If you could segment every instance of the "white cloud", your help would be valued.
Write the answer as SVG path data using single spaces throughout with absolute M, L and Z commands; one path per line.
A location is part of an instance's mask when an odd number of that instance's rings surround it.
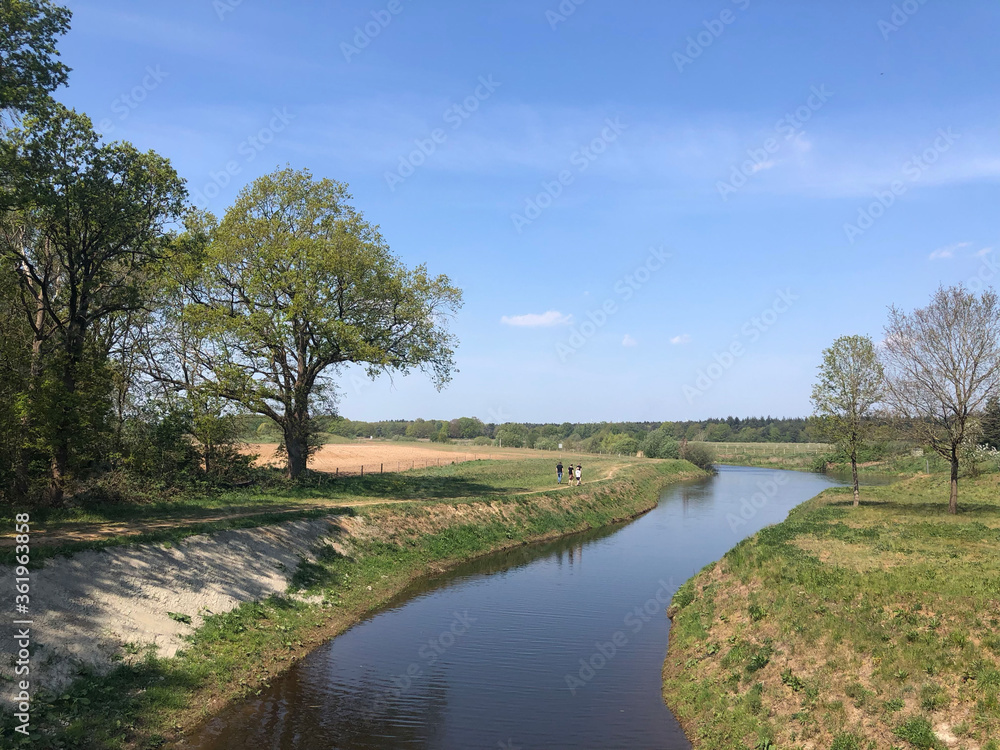
M 953 257 L 956 250 L 962 249 L 971 245 L 969 242 L 962 242 L 935 249 L 929 256 L 929 260 L 933 260 L 948 259 Z
M 622 347 L 634 347 L 638 346 L 637 340 L 630 335 L 626 334 L 622 342 Z
M 975 253 L 975 257 L 984 257 L 989 254 L 993 251 L 993 247 L 987 247 L 983 248 Z
M 572 321 L 572 316 L 563 314 L 554 310 L 539 314 L 529 314 L 510 316 L 502 316 L 501 323 L 507 325 L 518 327 L 550 327 L 562 325 L 569 325 Z
M 674 337 L 670 339 L 670 343 L 674 345 L 681 345 L 686 344 L 691 342 L 692 338 L 689 334 L 683 334 Z

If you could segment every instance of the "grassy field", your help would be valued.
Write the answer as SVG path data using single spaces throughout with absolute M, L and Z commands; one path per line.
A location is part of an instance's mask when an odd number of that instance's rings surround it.
M 692 442 L 691 445 L 701 445 L 713 452 L 717 463 L 730 465 L 749 466 L 796 470 L 812 470 L 818 457 L 829 453 L 834 449 L 831 445 L 819 443 L 736 443 Z
M 947 515 L 947 475 L 917 477 L 892 485 L 864 490 L 861 508 L 851 508 L 849 489 L 835 488 L 795 509 L 786 521 L 742 543 L 682 587 L 673 601 L 671 642 L 664 668 L 664 696 L 698 749 L 763 748 L 861 750 L 940 748 L 995 750 L 1000 747 L 1000 481 L 997 474 L 962 481 L 959 516 Z
M 435 500 L 457 501 L 536 491 L 555 485 L 554 459 L 530 458 L 519 460 L 473 461 L 392 473 L 334 477 L 320 472 L 292 485 L 276 474 L 251 488 L 193 494 L 175 499 L 144 503 L 83 502 L 67 508 L 35 510 L 32 515 L 35 532 L 33 560 L 37 562 L 53 555 L 125 544 L 177 541 L 188 536 L 234 528 L 245 528 L 328 514 L 339 508 L 350 509 L 377 504 Z M 623 467 L 641 463 L 645 460 L 590 457 L 586 457 L 585 484 L 605 481 Z M 12 562 L 13 536 L 0 537 L 0 564 Z M 7 528 L 13 528 L 12 518 L 1 519 Z
M 184 730 L 206 719 L 230 701 L 258 693 L 272 677 L 391 598 L 417 577 L 492 551 L 606 525 L 633 517 L 653 507 L 664 484 L 704 474 L 686 462 L 627 459 L 589 462 L 589 481 L 580 487 L 555 487 L 551 461 L 538 459 L 525 461 L 473 462 L 403 474 L 375 476 L 274 491 L 262 496 L 249 493 L 191 502 L 198 509 L 236 500 L 256 502 L 264 507 L 274 503 L 302 502 L 319 497 L 346 505 L 359 498 L 389 501 L 341 510 L 344 533 L 337 546 L 317 549 L 315 561 L 301 563 L 288 596 L 245 604 L 228 613 L 206 616 L 204 625 L 192 634 L 189 647 L 170 660 L 157 657 L 154 651 L 105 675 L 83 674 L 73 686 L 59 695 L 37 695 L 33 706 L 33 743 L 22 743 L 25 747 L 80 748 L 155 748 L 182 737 Z M 0 747 L 19 747 L 8 717 L 0 729 Z M 122 514 L 122 509 L 92 509 L 64 522 Z M 360 525 L 364 533 L 353 535 L 350 530 Z M 163 508 L 143 511 L 163 516 Z

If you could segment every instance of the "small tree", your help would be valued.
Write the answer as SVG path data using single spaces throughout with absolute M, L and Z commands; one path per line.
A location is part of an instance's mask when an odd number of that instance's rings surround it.
M 939 289 L 928 306 L 907 314 L 893 307 L 886 327 L 885 356 L 888 374 L 888 397 L 897 413 L 905 419 L 917 437 L 951 463 L 950 513 L 957 513 L 958 485 L 961 447 L 977 418 L 977 414 L 990 399 L 1000 394 L 1000 302 L 995 292 L 989 290 L 978 296 L 958 286 Z
M 311 410 L 324 396 L 331 397 L 328 377 L 344 364 L 364 364 L 370 376 L 419 368 L 430 373 L 438 389 L 450 381 L 455 340 L 446 330 L 446 318 L 461 306 L 461 292 L 444 276 L 431 277 L 423 266 L 408 270 L 391 252 L 375 226 L 368 223 L 350 204 L 346 186 L 331 180 L 314 180 L 309 172 L 284 169 L 260 178 L 243 190 L 216 230 L 205 252 L 201 277 L 190 291 L 186 314 L 206 343 L 199 357 L 212 374 L 207 387 L 220 396 L 273 420 L 283 431 L 289 477 L 296 478 L 306 469 L 313 429 Z
M 850 459 L 853 479 L 854 505 L 858 507 L 860 498 L 857 464 L 859 451 L 872 436 L 876 405 L 883 400 L 885 393 L 884 370 L 871 339 L 864 336 L 844 336 L 837 339 L 832 346 L 823 352 L 823 362 L 819 368 L 819 378 L 813 388 L 811 400 L 816 414 L 820 419 L 824 433 L 841 448 Z

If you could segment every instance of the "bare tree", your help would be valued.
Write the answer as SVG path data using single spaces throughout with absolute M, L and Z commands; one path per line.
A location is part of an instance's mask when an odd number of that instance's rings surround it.
M 844 336 L 839 338 L 824 352 L 818 380 L 814 386 L 811 398 L 825 434 L 831 437 L 850 458 L 853 479 L 854 505 L 859 506 L 860 495 L 857 465 L 859 449 L 872 437 L 875 426 L 875 408 L 885 395 L 884 370 L 871 339 L 865 336 Z
M 960 447 L 977 420 L 977 412 L 993 397 L 1000 394 L 1000 301 L 994 291 L 989 290 L 978 296 L 958 286 L 938 289 L 928 306 L 907 314 L 893 307 L 886 328 L 885 354 L 890 400 L 897 413 L 909 423 L 917 436 L 951 463 L 950 513 L 957 513 Z

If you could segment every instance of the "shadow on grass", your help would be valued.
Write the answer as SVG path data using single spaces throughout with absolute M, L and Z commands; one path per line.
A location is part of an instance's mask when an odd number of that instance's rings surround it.
M 252 487 L 148 503 L 81 502 L 73 508 L 36 508 L 31 510 L 32 524 L 123 522 L 149 520 L 195 519 L 228 511 L 245 511 L 258 509 L 262 512 L 291 509 L 287 501 L 322 500 L 347 501 L 353 499 L 444 500 L 478 496 L 490 496 L 527 491 L 528 487 L 502 487 L 458 476 L 415 474 L 378 474 L 366 476 L 337 477 L 312 471 L 308 476 L 294 482 L 272 476 Z M 0 520 L 13 520 L 13 511 L 0 514 Z
M 99 550 L 119 546 L 179 542 L 188 537 L 228 530 L 255 528 L 333 515 L 352 516 L 357 513 L 352 507 L 330 507 L 326 508 L 286 512 L 265 512 L 231 519 L 202 523 L 196 523 L 133 534 L 119 534 L 104 536 L 98 539 L 61 542 L 50 544 L 36 544 L 32 549 L 30 568 L 50 558 L 66 555 L 70 555 L 87 550 Z M 2 547 L 0 551 L 0 564 L 15 564 L 15 547 Z

